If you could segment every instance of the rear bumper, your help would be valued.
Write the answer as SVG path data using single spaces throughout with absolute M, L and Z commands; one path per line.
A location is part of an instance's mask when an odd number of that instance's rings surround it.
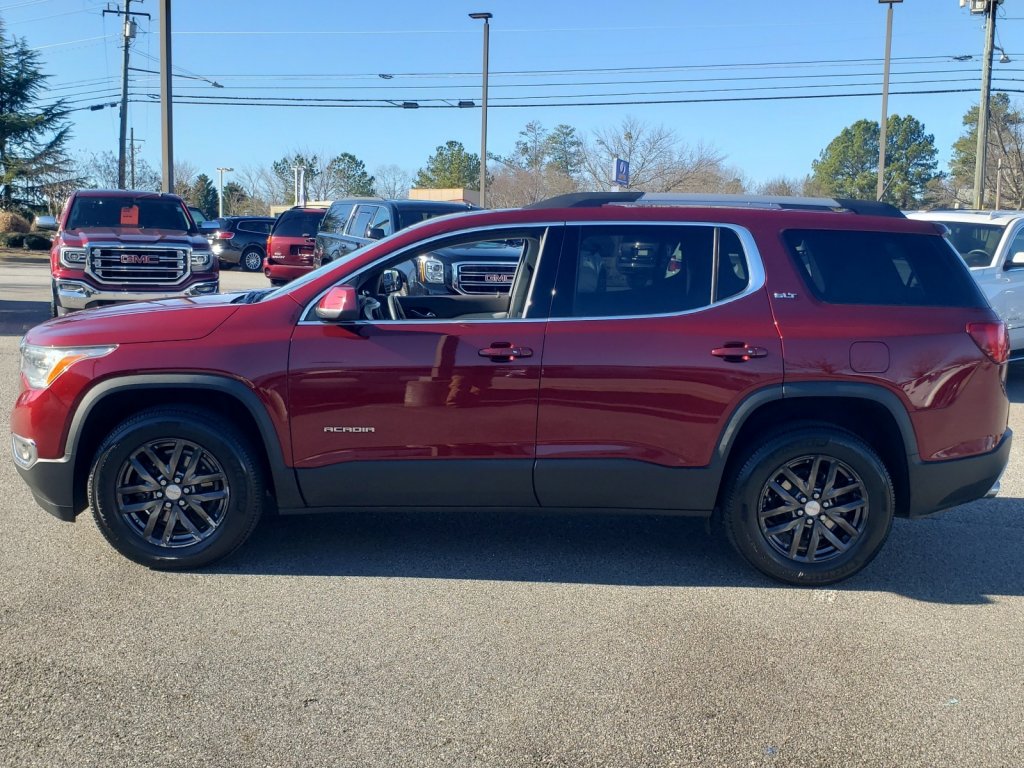
M 908 510 L 908 517 L 920 517 L 964 503 L 992 496 L 1009 459 L 1012 431 L 1007 429 L 1000 444 L 991 452 L 966 458 L 939 462 L 912 461 L 908 467 L 910 486 L 913 489 Z
M 219 278 L 215 273 L 210 279 L 196 282 L 171 290 L 157 290 L 147 291 L 127 289 L 100 288 L 82 281 L 58 278 L 56 295 L 60 306 L 69 310 L 80 310 L 117 302 L 140 301 L 185 297 L 215 293 L 219 292 Z
M 314 268 L 311 266 L 301 266 L 273 263 L 267 258 L 264 263 L 264 273 L 267 278 L 274 280 L 289 281 L 305 275 Z

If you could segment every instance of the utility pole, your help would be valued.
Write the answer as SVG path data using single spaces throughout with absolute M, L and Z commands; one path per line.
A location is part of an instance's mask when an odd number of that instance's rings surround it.
M 989 100 L 991 88 L 991 73 L 995 34 L 996 12 L 1002 0 L 971 0 L 971 13 L 983 13 L 987 15 L 986 33 L 983 60 L 982 83 L 979 107 L 976 158 L 973 198 L 973 207 L 980 210 L 984 205 L 984 192 L 987 158 L 987 139 L 989 119 Z
M 123 58 L 119 137 L 118 162 L 118 185 L 121 190 L 125 188 L 126 151 L 128 99 L 128 79 L 130 48 L 131 41 L 135 38 L 137 25 L 132 17 L 137 16 L 149 17 L 149 13 L 132 12 L 130 8 L 133 0 L 125 0 L 123 9 L 109 8 L 103 9 L 103 15 L 112 14 L 124 17 L 123 30 Z
M 130 133 L 130 188 L 135 190 L 136 184 L 135 173 L 136 167 L 134 129 L 132 126 Z
M 306 166 L 300 166 L 299 171 L 299 196 L 298 205 L 305 206 L 307 201 L 306 198 L 306 185 L 305 180 Z
M 160 6 L 160 89 L 162 136 L 162 192 L 174 192 L 173 145 L 172 92 L 172 57 L 171 34 L 171 0 L 159 0 Z

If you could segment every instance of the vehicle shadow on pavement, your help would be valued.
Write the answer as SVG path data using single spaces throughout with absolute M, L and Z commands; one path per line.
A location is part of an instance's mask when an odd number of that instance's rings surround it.
M 723 538 L 708 535 L 702 519 L 623 515 L 423 511 L 267 518 L 240 552 L 211 570 L 226 574 L 345 576 L 521 581 L 636 586 L 791 588 L 761 576 L 738 558 Z M 1016 510 L 1019 500 L 994 500 L 974 503 L 925 521 L 896 520 L 890 539 L 874 563 L 857 576 L 830 588 L 839 590 L 892 592 L 925 602 L 984 605 L 991 595 L 1024 595 L 1024 572 L 1018 556 L 1024 544 L 1024 524 Z
M 1024 402 L 1024 361 L 1009 364 L 1007 380 L 1007 393 L 1011 402 L 1016 403 Z
M 0 336 L 21 336 L 28 330 L 50 318 L 50 307 L 47 302 L 31 301 L 20 301 L 0 300 Z

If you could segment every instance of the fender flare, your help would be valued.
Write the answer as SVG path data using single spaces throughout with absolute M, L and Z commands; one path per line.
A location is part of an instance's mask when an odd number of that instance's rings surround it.
M 240 402 L 253 419 L 260 435 L 273 479 L 278 505 L 282 507 L 304 507 L 305 503 L 300 493 L 293 469 L 286 464 L 277 434 L 266 408 L 252 389 L 240 381 L 216 374 L 200 374 L 156 373 L 118 377 L 102 381 L 88 390 L 77 406 L 69 428 L 64 457 L 73 460 L 77 454 L 83 426 L 95 408 L 108 397 L 128 390 L 137 391 L 141 389 L 179 389 L 215 391 L 225 394 Z

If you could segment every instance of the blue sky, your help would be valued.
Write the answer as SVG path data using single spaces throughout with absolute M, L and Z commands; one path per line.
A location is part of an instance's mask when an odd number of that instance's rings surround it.
M 875 0 L 636 0 L 632 2 L 596 0 L 391 0 L 385 3 L 314 0 L 275 1 L 173 0 L 174 67 L 176 95 L 193 101 L 224 100 L 234 104 L 180 104 L 175 107 L 175 156 L 214 178 L 216 166 L 261 166 L 300 148 L 332 155 L 351 151 L 370 169 L 393 163 L 414 174 L 439 145 L 452 138 L 479 152 L 480 109 L 430 108 L 480 98 L 482 23 L 466 17 L 472 11 L 491 11 L 489 151 L 506 155 L 526 122 L 537 119 L 547 128 L 567 122 L 583 135 L 615 125 L 627 116 L 673 129 L 684 143 L 712 145 L 754 183 L 778 176 L 802 177 L 828 142 L 858 118 L 879 119 L 886 7 Z M 958 7 L 958 0 L 906 0 L 894 6 L 890 113 L 915 115 L 933 135 L 945 170 L 966 109 L 977 103 L 984 40 L 983 17 Z M 75 108 L 118 100 L 120 91 L 119 23 L 100 0 L 0 0 L 0 13 L 9 33 L 21 36 L 40 53 L 55 96 L 65 96 Z M 156 167 L 160 157 L 160 120 L 157 75 L 132 72 L 130 119 L 145 158 Z M 1013 61 L 994 65 L 995 88 L 1019 89 L 1024 83 L 1024 2 L 1006 0 L 997 19 L 998 42 Z M 117 109 L 74 111 L 74 150 L 85 153 L 117 149 Z M 132 7 L 153 17 L 140 19 L 131 66 L 158 70 L 159 48 L 156 0 L 143 0 Z M 419 102 L 420 109 L 245 105 L 244 101 L 271 98 Z M 623 104 L 630 101 L 687 101 L 691 103 Z M 598 106 L 569 106 L 581 102 L 617 102 Z M 915 94 L 905 92 L 962 90 L 966 92 Z M 831 98 L 780 99 L 815 94 Z M 196 76 L 221 83 L 218 89 Z

